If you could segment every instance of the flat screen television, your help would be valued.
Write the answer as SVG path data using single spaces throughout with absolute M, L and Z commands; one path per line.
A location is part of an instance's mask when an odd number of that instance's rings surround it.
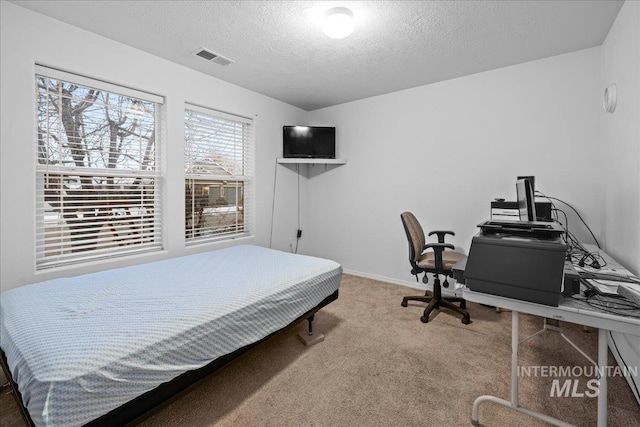
M 335 127 L 307 126 L 283 126 L 283 157 L 288 158 L 307 158 L 330 159 L 335 159 Z

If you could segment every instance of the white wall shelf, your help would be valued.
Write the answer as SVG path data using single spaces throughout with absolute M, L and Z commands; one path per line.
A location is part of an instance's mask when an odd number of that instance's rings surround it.
M 331 164 L 340 165 L 348 163 L 346 159 L 321 159 L 317 158 L 313 159 L 307 158 L 278 158 L 277 161 L 280 164 Z

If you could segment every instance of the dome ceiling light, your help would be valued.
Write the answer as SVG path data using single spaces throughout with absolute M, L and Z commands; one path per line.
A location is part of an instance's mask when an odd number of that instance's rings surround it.
M 335 39 L 341 39 L 350 35 L 354 29 L 353 13 L 348 8 L 342 7 L 336 7 L 330 9 L 325 13 L 323 23 L 323 29 L 326 35 Z

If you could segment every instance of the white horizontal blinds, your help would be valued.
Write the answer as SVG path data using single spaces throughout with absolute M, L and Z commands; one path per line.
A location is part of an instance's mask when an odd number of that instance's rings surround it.
M 142 100 L 157 104 L 164 104 L 164 98 L 158 95 L 96 79 L 91 78 L 50 67 L 36 64 L 35 68 L 36 74 L 45 75 L 51 79 L 63 81 L 72 82 L 77 85 L 100 90 L 108 93 L 124 95 L 132 99 Z
M 38 67 L 36 77 L 37 108 L 36 203 L 36 269 L 42 269 L 152 250 L 162 249 L 161 228 L 161 171 L 156 133 L 159 102 L 150 100 L 149 94 L 141 93 L 141 97 L 135 97 L 133 89 L 125 89 L 126 95 L 104 89 L 104 83 L 42 67 Z M 108 85 L 116 91 L 118 86 Z
M 251 173 L 253 120 L 192 105 L 187 105 L 185 111 L 185 234 L 187 245 L 205 241 L 230 238 L 250 234 L 251 195 L 252 189 Z

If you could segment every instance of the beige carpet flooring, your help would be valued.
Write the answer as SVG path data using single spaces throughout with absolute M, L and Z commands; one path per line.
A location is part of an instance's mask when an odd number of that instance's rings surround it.
M 413 289 L 344 274 L 339 299 L 316 314 L 315 328 L 325 334 L 325 341 L 306 348 L 295 335 L 306 327 L 306 322 L 286 329 L 192 387 L 178 398 L 138 424 L 142 427 L 174 426 L 469 426 L 473 403 L 476 397 L 487 394 L 509 399 L 511 347 L 511 314 L 468 302 L 473 324 L 463 325 L 458 318 L 440 311 L 427 325 L 418 321 L 425 305 L 411 302 L 405 309 L 400 304 L 403 296 L 420 293 Z M 524 406 L 581 426 L 596 426 L 596 397 L 549 397 L 552 378 L 521 377 L 519 402 Z M 588 362 L 556 333 L 545 332 L 524 344 L 520 351 L 520 366 L 588 366 Z M 616 376 L 609 378 L 608 425 L 612 427 L 640 426 L 640 408 L 625 380 Z M 548 424 L 489 402 L 481 404 L 479 421 L 484 426 L 544 426 Z M 597 355 L 597 330 L 586 332 L 576 325 L 562 323 L 563 332 L 595 359 Z M 0 426 L 18 426 L 22 424 L 11 396 L 0 396 Z M 521 314 L 520 339 L 539 330 L 542 324 L 541 318 Z M 585 391 L 588 378 L 579 378 L 579 391 Z M 616 365 L 611 355 L 609 364 Z

